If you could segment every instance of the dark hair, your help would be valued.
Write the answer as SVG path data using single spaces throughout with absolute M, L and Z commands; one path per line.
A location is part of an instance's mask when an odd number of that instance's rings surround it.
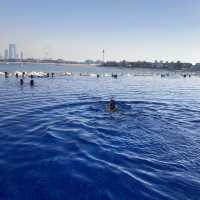
M 116 108 L 116 103 L 112 98 L 110 101 L 110 109 L 113 110 Z

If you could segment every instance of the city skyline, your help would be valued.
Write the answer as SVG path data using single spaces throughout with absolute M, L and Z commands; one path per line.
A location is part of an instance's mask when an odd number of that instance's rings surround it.
M 18 59 L 23 60 L 24 58 L 24 54 L 22 50 L 20 52 L 17 48 L 17 45 L 14 43 L 10 43 L 4 50 L 4 54 L 1 54 L 1 51 L 0 53 L 1 57 L 0 55 L 1 59 L 9 60 L 7 59 L 12 60 L 16 60 Z
M 17 44 L 18 48 L 26 52 L 26 57 L 41 58 L 61 58 L 69 60 L 83 60 L 90 59 L 97 60 L 102 59 L 102 49 L 105 49 L 105 54 L 106 60 L 145 60 L 152 61 L 157 60 L 182 61 L 195 63 L 200 61 L 200 27 L 197 26 L 200 19 L 200 2 L 196 0 L 173 0 L 165 1 L 155 0 L 151 1 L 145 0 L 138 1 L 134 0 L 128 0 L 124 1 L 120 0 L 114 1 L 110 0 L 94 1 L 90 0 L 82 1 L 75 1 L 63 0 L 53 1 L 49 0 L 42 2 L 38 0 L 30 1 L 21 0 L 12 2 L 2 2 L 0 10 L 1 33 L 0 44 L 1 57 L 4 53 L 4 49 L 8 48 L 8 44 Z

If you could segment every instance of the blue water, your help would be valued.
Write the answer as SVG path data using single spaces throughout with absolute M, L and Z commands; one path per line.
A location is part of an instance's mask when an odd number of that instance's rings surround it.
M 180 76 L 164 78 L 156 75 L 150 76 L 128 76 L 124 75 L 115 80 L 110 77 L 83 77 L 77 76 L 36 79 L 34 88 L 29 86 L 29 79 L 25 77 L 25 84 L 21 87 L 18 79 L 11 77 L 7 79 L 0 76 L 0 200 L 57 200 L 75 199 L 131 200 L 180 200 L 184 199 L 200 200 L 200 77 L 194 76 L 185 79 Z M 79 71 L 99 72 L 105 70 L 119 72 L 123 70 L 116 68 L 103 69 L 87 67 L 69 67 L 61 69 L 68 71 L 72 70 Z M 114 113 L 106 113 L 106 104 L 112 96 L 118 101 L 119 112 Z M 5 71 L 9 66 L 0 66 L 0 71 Z M 12 66 L 12 71 L 19 70 L 18 66 Z M 29 66 L 24 66 L 24 71 L 30 70 Z M 133 73 L 130 68 L 124 72 Z M 40 66 L 40 71 L 46 71 Z
M 111 67 L 109 68 L 103 67 L 99 67 L 84 65 L 78 66 L 78 67 L 74 65 L 56 65 L 38 64 L 27 64 L 29 65 L 23 64 L 13 64 L 7 65 L 3 64 L 1 65 L 0 66 L 0 71 L 5 72 L 3 71 L 13 72 L 17 70 L 22 72 L 25 71 L 29 72 L 34 71 L 57 72 L 63 72 L 67 71 L 76 73 L 85 72 L 120 72 L 123 70 L 120 68 L 115 68 Z M 123 69 L 126 71 L 128 71 L 128 69 Z

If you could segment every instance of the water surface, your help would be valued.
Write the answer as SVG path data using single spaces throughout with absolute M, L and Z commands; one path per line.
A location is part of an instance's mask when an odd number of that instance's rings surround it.
M 106 77 L 97 78 L 92 76 L 84 77 L 76 76 L 35 79 L 35 87 L 29 87 L 30 78 L 25 78 L 24 85 L 20 86 L 18 78 L 12 77 L 6 79 L 0 76 L 0 198 L 4 200 L 24 200 L 28 199 L 39 200 L 93 199 L 130 200 L 135 199 L 139 200 L 184 199 L 198 200 L 200 196 L 200 89 L 200 77 L 193 77 L 184 79 L 180 76 L 171 76 L 167 78 L 161 78 L 155 73 L 151 76 L 134 76 L 134 73 L 147 73 L 147 71 L 132 71 L 127 68 L 125 72 L 117 68 L 102 69 L 107 73 L 116 72 L 125 74 L 117 79 Z M 108 101 L 112 96 L 116 99 L 120 110 L 115 113 L 108 113 L 105 108 Z M 60 71 L 69 71 L 98 73 L 102 71 L 98 68 L 91 68 L 86 66 L 86 68 L 65 68 Z M 38 70 L 27 67 L 20 71 L 36 71 Z M 11 71 L 19 70 L 16 66 Z M 47 71 L 40 67 L 39 71 Z M 5 71 L 2 65 L 0 71 Z

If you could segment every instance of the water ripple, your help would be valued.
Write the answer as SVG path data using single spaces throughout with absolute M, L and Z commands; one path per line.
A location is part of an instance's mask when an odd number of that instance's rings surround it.
M 36 86 L 32 88 L 28 85 L 21 87 L 13 77 L 8 80 L 0 78 L 0 135 L 0 193 L 1 199 L 32 199 L 36 200 L 89 199 L 148 199 L 156 200 L 165 199 L 169 200 L 180 199 L 198 199 L 200 195 L 200 157 L 200 137 L 199 133 L 200 127 L 200 91 L 199 86 L 200 80 L 196 78 L 187 81 L 174 78 L 164 80 L 158 77 L 138 76 L 123 76 L 118 79 L 114 80 L 109 77 L 102 77 L 98 80 L 94 77 L 77 77 L 59 77 L 52 79 L 36 79 Z M 119 110 L 115 113 L 107 113 L 106 105 L 111 96 L 117 100 Z

